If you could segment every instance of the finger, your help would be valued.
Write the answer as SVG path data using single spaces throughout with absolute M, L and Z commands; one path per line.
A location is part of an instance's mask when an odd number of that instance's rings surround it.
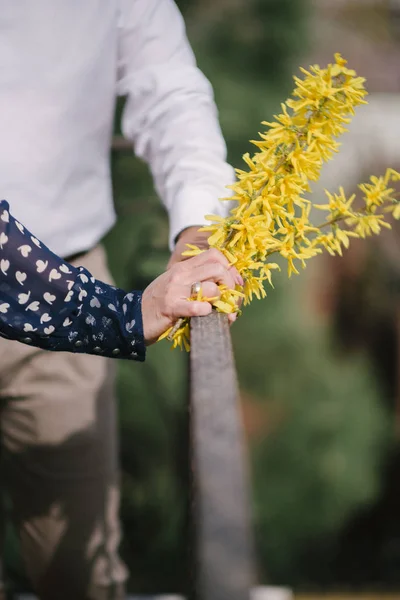
M 194 257 L 192 257 L 183 263 L 182 262 L 182 267 L 184 266 L 185 269 L 191 269 L 196 267 L 201 266 L 207 263 L 218 263 L 225 267 L 226 269 L 230 269 L 230 264 L 226 257 L 219 251 L 214 248 L 211 248 Z
M 219 298 L 221 294 L 221 293 L 216 283 L 214 283 L 210 281 L 204 281 L 201 285 L 201 292 L 203 297 L 208 298 Z M 189 295 L 190 297 L 190 293 L 189 291 Z
M 175 284 L 170 290 L 166 299 L 166 303 L 170 309 L 176 302 L 181 301 L 186 301 L 191 298 L 192 292 L 192 283 L 189 285 Z M 202 281 L 201 284 L 201 294 L 203 298 L 220 298 L 221 294 L 217 284 L 212 281 Z M 203 302 L 205 300 L 200 300 Z
M 207 263 L 188 272 L 188 283 L 191 284 L 197 281 L 201 282 L 206 281 L 211 281 L 216 283 L 225 285 L 228 289 L 235 289 L 236 283 L 232 273 L 219 263 Z
M 205 316 L 211 313 L 212 309 L 211 303 L 206 302 L 198 301 L 179 300 L 175 304 L 171 312 L 171 318 L 189 317 L 200 316 Z
M 231 325 L 236 321 L 237 317 L 237 313 L 232 313 L 228 314 L 228 320 L 230 325 Z
M 244 281 L 238 270 L 233 266 L 231 266 L 229 270 L 231 271 L 235 279 L 236 283 L 242 287 L 244 286 Z

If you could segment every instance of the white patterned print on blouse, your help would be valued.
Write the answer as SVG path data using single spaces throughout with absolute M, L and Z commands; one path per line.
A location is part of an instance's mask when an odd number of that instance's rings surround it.
M 134 291 L 127 294 L 122 290 L 96 280 L 86 269 L 73 267 L 52 252 L 11 215 L 8 203 L 0 200 L 0 336 L 49 350 L 87 353 L 142 361 L 146 359 L 141 310 L 141 292 Z

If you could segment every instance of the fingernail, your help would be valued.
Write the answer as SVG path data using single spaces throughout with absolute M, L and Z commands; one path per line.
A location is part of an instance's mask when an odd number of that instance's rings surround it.
M 239 274 L 236 279 L 237 283 L 241 286 L 243 287 L 244 285 L 244 281 L 243 279 Z

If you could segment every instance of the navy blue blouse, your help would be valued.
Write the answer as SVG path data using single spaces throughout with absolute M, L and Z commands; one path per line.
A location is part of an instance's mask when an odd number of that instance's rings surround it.
M 83 267 L 75 268 L 53 253 L 10 214 L 8 202 L 0 200 L 0 336 L 49 350 L 95 354 L 108 357 L 133 359 L 141 361 L 145 360 L 145 349 L 141 309 L 141 292 L 134 291 L 127 294 L 122 290 L 97 280 Z

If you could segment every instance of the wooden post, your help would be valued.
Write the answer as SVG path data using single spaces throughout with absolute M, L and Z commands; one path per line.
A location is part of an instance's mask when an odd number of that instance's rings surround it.
M 396 380 L 396 388 L 395 411 L 395 418 L 396 434 L 398 439 L 400 439 L 400 301 L 398 301 L 397 309 L 395 314 L 396 324 L 396 337 L 397 341 L 396 354 L 396 363 L 397 367 Z
M 195 531 L 194 542 L 194 581 L 192 595 L 201 600 L 249 600 L 255 577 L 253 542 L 250 522 L 249 479 L 240 411 L 237 381 L 227 316 L 213 311 L 208 317 L 199 317 L 191 319 L 190 396 L 190 419 L 192 494 L 192 522 Z

